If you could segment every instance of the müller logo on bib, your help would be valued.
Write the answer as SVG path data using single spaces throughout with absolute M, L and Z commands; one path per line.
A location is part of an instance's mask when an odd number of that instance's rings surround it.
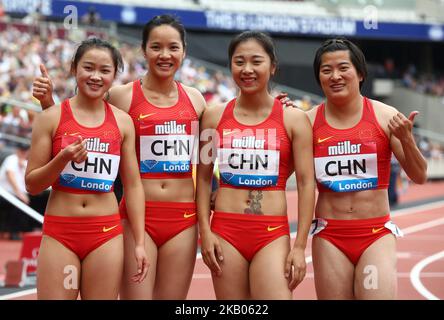
M 315 148 L 315 167 L 317 180 L 326 187 L 336 192 L 345 192 L 367 190 L 377 188 L 378 183 L 377 156 L 377 147 L 374 141 L 351 140 L 339 141 L 331 141 L 334 139 L 325 142 Z
M 60 185 L 66 187 L 84 190 L 100 192 L 110 192 L 118 172 L 120 157 L 120 141 L 95 137 L 85 138 L 86 142 L 85 147 L 88 152 L 87 159 L 81 163 L 77 163 L 70 161 L 63 170 L 60 175 Z M 75 142 L 77 137 L 68 135 L 62 137 L 62 149 Z
M 140 173 L 182 173 L 190 171 L 194 162 L 194 155 L 198 155 L 195 149 L 198 145 L 197 140 L 199 129 L 197 121 L 183 120 L 168 120 L 162 121 L 158 120 L 154 123 L 148 120 L 140 122 Z

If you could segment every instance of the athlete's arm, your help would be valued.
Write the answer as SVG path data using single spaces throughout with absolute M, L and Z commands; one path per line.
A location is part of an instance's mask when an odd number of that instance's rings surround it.
M 138 169 L 135 147 L 135 131 L 132 120 L 128 114 L 114 108 L 113 110 L 119 125 L 123 139 L 121 147 L 121 159 L 119 171 L 124 190 L 124 196 L 126 200 L 126 207 L 135 242 L 135 257 L 137 261 L 137 273 L 131 278 L 137 282 L 142 282 L 146 276 L 149 265 L 145 249 L 145 211 L 144 192 Z
M 52 148 L 52 134 L 60 115 L 60 108 L 51 108 L 38 115 L 33 125 L 31 145 L 30 153 L 27 167 L 25 175 L 25 181 L 27 190 L 30 194 L 35 195 L 40 193 L 49 187 L 59 176 L 61 172 L 70 161 L 79 163 L 85 160 L 87 156 L 87 152 L 84 145 L 85 143 L 80 137 L 73 143 L 62 150 L 51 160 Z
M 287 258 L 285 270 L 286 277 L 290 280 L 289 287 L 292 291 L 302 281 L 305 276 L 306 271 L 305 252 L 309 230 L 313 216 L 315 199 L 315 188 L 312 137 L 312 128 L 309 120 L 306 114 L 301 110 L 289 108 L 285 110 L 286 115 L 285 122 L 290 125 L 290 131 L 292 142 L 292 146 L 298 193 L 298 214 L 297 235 L 292 249 Z
M 198 218 L 199 230 L 202 242 L 202 255 L 204 263 L 208 266 L 213 273 L 219 276 L 222 272 L 218 261 L 223 261 L 222 250 L 218 240 L 212 232 L 210 228 L 210 211 L 211 179 L 212 179 L 216 148 L 217 141 L 213 141 L 217 135 L 215 129 L 217 125 L 217 120 L 218 107 L 212 107 L 205 110 L 201 120 L 201 128 L 200 154 L 199 163 L 197 167 L 197 194 L 196 198 Z
M 386 131 L 390 139 L 390 145 L 393 152 L 398 161 L 410 179 L 416 183 L 421 184 L 425 183 L 427 179 L 427 163 L 416 144 L 412 131 L 414 119 L 418 112 L 412 112 L 407 119 L 404 115 L 394 108 L 373 100 L 373 104 L 377 113 L 378 121 L 382 122 L 382 128 L 387 128 Z

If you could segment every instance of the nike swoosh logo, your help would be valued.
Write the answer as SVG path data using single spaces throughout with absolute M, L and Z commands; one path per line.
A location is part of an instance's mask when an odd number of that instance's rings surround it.
M 237 132 L 237 130 L 233 130 L 229 131 L 223 131 L 223 136 L 229 135 Z
M 267 229 L 268 232 L 271 232 L 280 228 L 284 226 L 285 225 L 281 225 L 274 227 L 268 226 Z
M 192 217 L 196 215 L 196 212 L 190 214 L 185 212 L 183 216 L 185 217 L 183 218 L 188 218 Z
M 65 131 L 65 135 L 74 136 L 81 134 L 79 133 L 81 132 L 70 133 L 66 133 Z
M 189 213 L 184 213 L 183 217 L 184 215 L 184 218 L 189 218 L 196 215 L 196 213 L 188 214 Z
M 321 143 L 330 139 L 334 137 L 332 136 L 322 139 L 320 138 L 319 137 L 317 143 Z
M 376 233 L 380 231 L 386 227 L 384 225 L 383 227 L 375 229 L 375 228 L 372 229 L 372 233 Z
M 153 115 L 157 113 L 151 113 L 149 114 L 144 114 L 146 115 L 140 114 L 139 116 L 139 120 L 141 120 Z
M 117 227 L 119 226 L 117 225 L 114 226 L 109 228 L 106 228 L 104 225 L 103 230 L 103 232 L 108 232 L 112 230 Z

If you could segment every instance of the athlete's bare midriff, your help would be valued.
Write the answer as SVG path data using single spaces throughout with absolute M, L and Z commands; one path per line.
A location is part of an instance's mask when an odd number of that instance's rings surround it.
M 194 202 L 194 183 L 192 178 L 186 178 L 182 179 L 142 179 L 142 183 L 144 188 L 145 196 L 145 201 L 179 202 Z
M 336 192 L 324 192 L 320 193 L 317 202 L 315 213 L 316 217 L 320 218 L 341 219 L 345 220 L 352 219 L 364 219 L 378 217 L 387 215 L 390 212 L 386 188 L 378 190 L 370 190 L 355 192 L 348 192 L 344 193 Z
M 52 190 L 48 202 L 45 215 L 79 217 L 102 216 L 117 214 L 119 213 L 119 209 L 116 197 L 113 192 L 98 194 L 76 194 L 64 192 L 62 191 Z
M 287 208 L 285 191 L 278 190 L 274 191 L 262 191 L 259 189 L 246 190 L 242 189 L 221 187 L 218 191 L 215 206 L 215 210 L 230 213 L 244 213 L 262 215 L 280 216 L 287 215 Z

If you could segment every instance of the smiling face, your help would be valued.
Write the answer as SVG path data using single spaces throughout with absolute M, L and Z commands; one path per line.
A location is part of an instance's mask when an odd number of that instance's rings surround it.
M 323 91 L 328 100 L 343 99 L 352 96 L 359 95 L 360 93 L 359 83 L 363 80 L 363 77 L 359 74 L 351 61 L 349 51 L 347 50 L 338 50 L 340 51 L 327 52 L 322 55 L 319 73 L 319 80 Z
M 179 68 L 185 56 L 184 47 L 182 42 L 180 33 L 174 28 L 168 25 L 162 25 L 154 28 L 150 31 L 144 54 L 148 65 L 149 71 L 159 77 L 174 77 L 175 73 Z
M 239 43 L 233 53 L 231 60 L 231 69 L 233 78 L 239 88 L 245 93 L 251 93 L 264 90 L 267 90 L 269 81 L 271 76 L 274 75 L 276 67 L 271 61 L 270 57 L 259 42 L 253 39 L 251 39 Z
M 78 62 L 74 71 L 79 92 L 93 99 L 101 98 L 110 88 L 115 77 L 116 69 L 110 51 L 106 49 L 98 48 L 91 48 L 85 52 Z

